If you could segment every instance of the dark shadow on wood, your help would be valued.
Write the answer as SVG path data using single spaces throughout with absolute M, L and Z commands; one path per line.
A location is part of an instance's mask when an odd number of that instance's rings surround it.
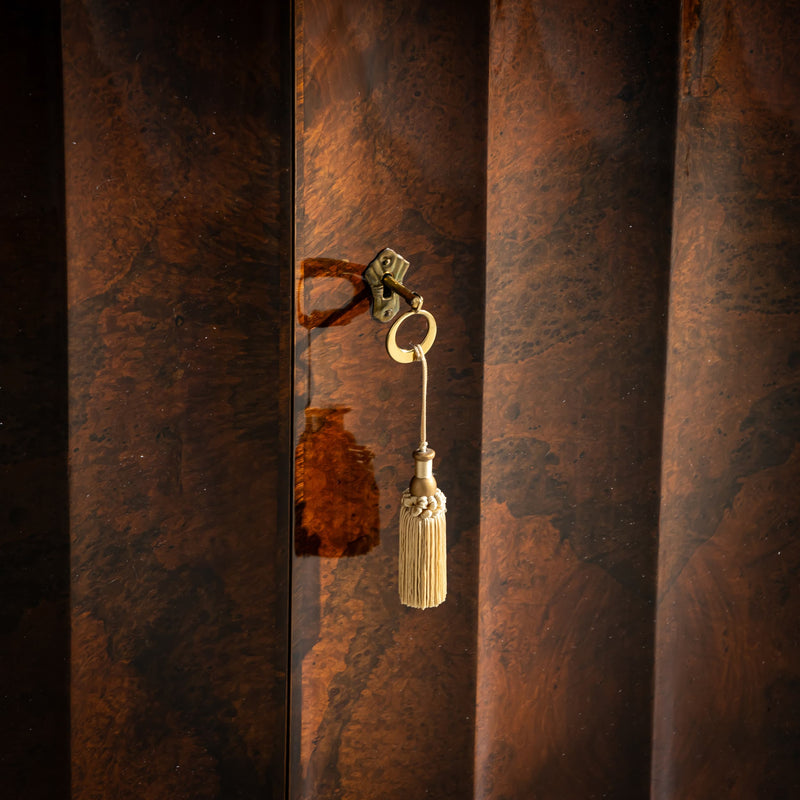
M 297 302 L 299 324 L 308 330 L 345 325 L 368 308 L 370 292 L 361 276 L 366 266 L 347 261 L 324 258 L 303 260 L 300 265 Z M 321 310 L 316 309 L 306 313 L 305 310 L 309 304 L 322 300 L 337 288 L 334 283 L 336 279 L 350 283 L 355 290 L 348 302 L 338 307 Z M 315 279 L 333 279 L 329 284 L 327 293 L 324 286 L 310 297 L 309 282 Z
M 341 557 L 365 554 L 378 545 L 380 540 L 379 495 L 373 467 L 374 453 L 359 444 L 344 425 L 344 416 L 350 408 L 309 408 L 305 408 L 305 423 L 295 451 L 295 553 L 299 556 Z M 300 265 L 297 293 L 298 323 L 309 332 L 307 339 L 298 341 L 298 358 L 309 358 L 308 347 L 311 329 L 348 325 L 354 318 L 368 310 L 370 293 L 361 277 L 365 266 L 344 260 L 316 258 L 303 260 Z

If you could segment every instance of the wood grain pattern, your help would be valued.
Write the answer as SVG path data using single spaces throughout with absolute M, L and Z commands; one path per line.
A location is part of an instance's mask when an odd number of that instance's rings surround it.
M 675 179 L 675 218 L 665 420 L 658 603 L 653 798 L 677 800 L 723 794 L 731 798 L 790 798 L 800 793 L 800 581 L 800 493 L 800 294 L 798 202 L 800 195 L 800 72 L 796 57 L 800 20 L 796 4 L 753 1 L 731 5 L 713 0 L 685 4 L 682 23 L 681 76 Z
M 294 559 L 291 798 L 357 798 L 380 800 L 423 797 L 460 800 L 471 795 L 473 752 L 476 567 L 478 512 L 481 362 L 485 147 L 486 13 L 483 3 L 315 2 L 298 3 L 296 38 L 298 85 L 296 246 L 299 278 L 313 259 L 368 261 L 383 247 L 393 247 L 410 261 L 409 284 L 420 291 L 439 324 L 439 337 L 430 354 L 429 438 L 437 453 L 437 475 L 449 499 L 449 597 L 441 608 L 425 613 L 400 606 L 397 585 L 398 510 L 400 493 L 411 477 L 419 420 L 420 370 L 391 362 L 383 346 L 387 328 L 371 320 L 365 304 L 343 324 L 313 327 L 306 322 L 316 311 L 347 306 L 354 291 L 334 268 L 303 293 L 297 328 L 296 422 L 299 440 L 309 436 L 305 408 L 340 414 L 341 428 L 327 456 L 334 471 L 342 464 L 342 444 L 349 442 L 371 454 L 370 472 L 361 479 L 377 486 L 377 506 L 364 510 L 365 521 L 380 511 L 380 545 L 352 558 L 298 558 Z
M 800 225 L 800 80 L 797 3 L 710 0 L 660 4 L 505 2 L 305 0 L 296 4 L 295 28 L 281 4 L 64 0 L 62 32 L 64 120 L 57 3 L 13 1 L 4 8 L 2 105 L 13 124 L 1 126 L 0 458 L 3 585 L 0 783 L 4 797 L 48 798 L 100 798 L 220 798 L 512 800 L 523 798 L 790 799 L 800 795 L 800 499 Z M 397 597 L 397 506 L 411 473 L 419 410 L 420 369 L 389 361 L 360 277 L 364 264 L 386 245 L 410 259 L 409 284 L 422 292 L 441 329 L 430 358 L 430 437 L 449 507 L 449 598 L 433 612 L 403 608 Z M 296 148 L 296 209 L 292 210 L 290 165 Z M 288 528 L 295 461 L 295 530 Z
M 0 770 L 0 792 L 6 797 L 46 800 L 69 796 L 69 548 L 67 493 L 67 409 L 66 278 L 65 267 L 59 4 L 50 0 L 4 3 L 0 42 L 0 103 L 5 121 L 0 126 L 0 412 Z
M 66 171 L 68 219 L 72 580 L 72 750 L 74 798 L 220 798 L 283 797 L 288 538 L 279 498 L 288 496 L 289 353 L 285 335 L 289 322 L 290 141 L 285 20 L 272 4 L 168 1 L 131 7 L 128 3 L 68 1 L 63 17 Z
M 653 660 L 652 610 L 654 599 L 666 297 L 671 201 L 674 3 L 636 7 L 612 0 L 562 4 L 506 2 L 493 5 L 490 34 L 485 381 L 483 389 L 482 500 L 475 785 L 474 797 L 493 800 L 527 798 L 647 797 L 650 748 L 650 706 Z

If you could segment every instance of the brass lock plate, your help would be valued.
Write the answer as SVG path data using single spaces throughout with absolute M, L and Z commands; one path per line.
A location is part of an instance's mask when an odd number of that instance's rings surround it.
M 400 296 L 384 285 L 383 278 L 388 274 L 401 284 L 409 267 L 409 262 L 400 255 L 389 248 L 385 248 L 370 262 L 363 274 L 364 279 L 371 291 L 371 313 L 374 319 L 380 322 L 385 323 L 393 319 L 399 311 L 400 305 Z

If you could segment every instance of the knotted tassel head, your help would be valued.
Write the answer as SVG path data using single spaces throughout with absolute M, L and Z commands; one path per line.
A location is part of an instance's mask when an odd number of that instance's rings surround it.
M 408 488 L 403 494 L 400 511 L 399 576 L 399 592 L 401 602 L 407 606 L 422 609 L 438 606 L 445 600 L 447 589 L 446 560 L 446 499 L 433 477 L 432 464 L 435 452 L 426 448 L 414 451 L 415 473 Z

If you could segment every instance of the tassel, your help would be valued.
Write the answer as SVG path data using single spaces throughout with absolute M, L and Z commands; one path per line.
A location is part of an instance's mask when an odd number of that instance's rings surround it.
M 414 451 L 415 475 L 408 489 L 403 493 L 400 511 L 399 536 L 399 592 L 401 602 L 407 606 L 422 609 L 438 606 L 445 600 L 447 591 L 446 556 L 446 499 L 432 475 L 432 461 L 435 454 L 432 449 Z
M 446 556 L 446 499 L 433 476 L 433 459 L 436 453 L 427 446 L 426 431 L 427 364 L 422 346 L 417 345 L 413 348 L 415 359 L 421 362 L 423 372 L 422 391 L 421 437 L 419 448 L 413 453 L 415 472 L 408 489 L 403 493 L 400 510 L 399 533 L 399 593 L 401 602 L 410 607 L 422 609 L 438 606 L 445 600 L 447 591 Z

